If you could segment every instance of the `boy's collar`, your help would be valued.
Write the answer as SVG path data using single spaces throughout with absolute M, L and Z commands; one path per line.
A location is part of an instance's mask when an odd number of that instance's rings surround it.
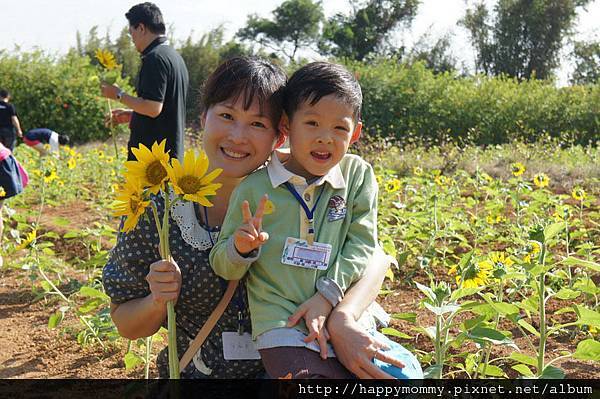
M 295 174 L 286 169 L 282 163 L 281 163 L 277 154 L 280 150 L 272 152 L 271 159 L 267 166 L 267 170 L 273 189 L 290 180 L 292 184 L 304 184 L 308 185 L 305 178 Z M 317 179 L 314 183 L 317 186 L 328 182 L 333 189 L 342 189 L 346 187 L 346 185 L 339 163 L 334 168 L 330 169 L 327 174 Z

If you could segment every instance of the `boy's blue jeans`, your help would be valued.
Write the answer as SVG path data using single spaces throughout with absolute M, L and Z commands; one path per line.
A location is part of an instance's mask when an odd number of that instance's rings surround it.
M 383 352 L 401 361 L 405 364 L 405 367 L 401 368 L 383 362 L 377 359 L 373 360 L 376 365 L 383 371 L 398 379 L 423 379 L 423 371 L 416 357 L 401 345 L 393 341 L 376 330 L 372 330 L 368 332 L 379 341 L 386 344 L 391 348 Z

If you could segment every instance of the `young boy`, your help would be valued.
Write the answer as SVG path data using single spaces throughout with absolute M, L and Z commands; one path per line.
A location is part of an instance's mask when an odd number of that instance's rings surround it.
M 51 152 L 58 156 L 59 150 L 59 144 L 62 145 L 68 144 L 70 140 L 69 136 L 64 134 L 59 134 L 47 128 L 36 128 L 27 131 L 23 136 L 23 140 L 25 144 L 33 148 L 41 154 L 46 156 L 47 152 L 43 144 L 49 144 Z
M 346 289 L 360 277 L 377 249 L 377 183 L 371 166 L 358 156 L 346 154 L 349 146 L 359 138 L 361 130 L 360 113 L 362 95 L 360 87 L 354 76 L 341 66 L 321 61 L 304 66 L 291 77 L 286 87 L 283 100 L 285 114 L 280 124 L 280 131 L 289 137 L 291 156 L 282 164 L 274 154 L 267 167 L 257 171 L 244 180 L 232 195 L 228 212 L 218 241 L 209 256 L 214 272 L 226 279 L 240 279 L 246 274 L 252 326 L 252 334 L 267 372 L 272 378 L 349 378 L 353 376 L 334 358 L 333 350 L 326 346 L 327 334 L 324 323 L 330 311 L 342 298 Z M 288 319 L 297 307 L 311 297 L 315 306 L 309 319 L 311 334 L 304 324 L 289 328 Z M 313 342 L 318 336 L 320 347 Z M 254 217 L 249 209 L 257 209 Z M 326 360 L 319 358 L 319 350 Z

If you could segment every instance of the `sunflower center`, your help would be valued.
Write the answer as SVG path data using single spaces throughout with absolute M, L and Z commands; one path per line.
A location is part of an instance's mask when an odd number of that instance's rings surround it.
M 198 192 L 202 187 L 200 179 L 195 176 L 187 175 L 180 178 L 178 182 L 179 186 L 185 194 L 192 194 Z
M 156 160 L 149 164 L 146 169 L 146 177 L 148 181 L 151 185 L 156 185 L 160 184 L 167 175 L 167 173 L 164 167 L 160 161 Z

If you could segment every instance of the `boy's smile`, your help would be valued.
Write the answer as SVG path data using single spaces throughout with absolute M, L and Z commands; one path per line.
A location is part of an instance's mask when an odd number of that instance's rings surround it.
M 282 119 L 281 128 L 283 132 L 288 134 L 291 152 L 290 160 L 285 165 L 287 169 L 296 174 L 307 178 L 323 176 L 339 163 L 348 150 L 350 144 L 358 140 L 362 126 L 361 122 L 355 123 L 353 108 L 332 94 L 321 98 L 316 104 L 312 105 L 307 101 L 299 105 L 290 121 L 285 115 Z

